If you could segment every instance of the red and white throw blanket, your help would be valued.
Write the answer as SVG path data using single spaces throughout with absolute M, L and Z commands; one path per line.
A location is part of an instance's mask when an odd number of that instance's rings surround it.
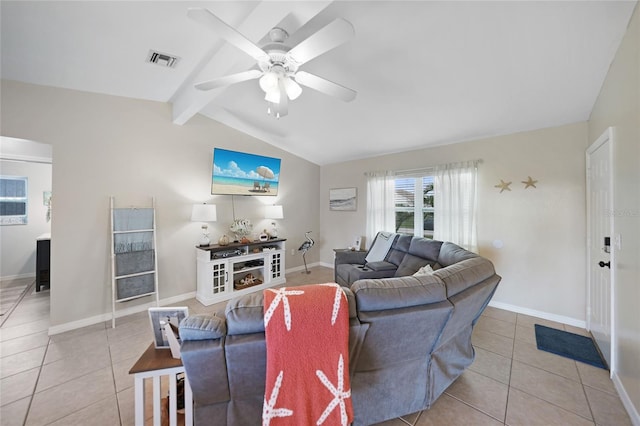
M 263 426 L 304 425 L 347 426 L 353 419 L 353 413 L 348 368 L 348 347 L 349 321 L 348 304 L 345 295 L 338 284 L 329 283 L 286 288 L 264 290 L 264 315 L 267 358 L 266 389 L 263 410 Z

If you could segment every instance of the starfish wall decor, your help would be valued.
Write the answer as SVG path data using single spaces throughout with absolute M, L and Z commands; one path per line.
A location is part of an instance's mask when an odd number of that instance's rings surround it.
M 512 190 L 508 187 L 510 186 L 512 182 L 505 182 L 501 179 L 500 178 L 500 183 L 494 186 L 496 188 L 500 188 L 500 193 L 501 193 L 506 190 L 509 191 L 511 191 Z
M 533 180 L 529 175 L 527 181 L 521 181 L 521 183 L 525 184 L 525 188 L 523 189 L 526 189 L 530 187 L 537 188 L 535 184 L 539 181 L 535 180 Z

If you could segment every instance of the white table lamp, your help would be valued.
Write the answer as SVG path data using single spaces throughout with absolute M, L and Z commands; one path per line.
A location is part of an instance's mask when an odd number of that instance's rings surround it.
M 265 218 L 268 219 L 283 219 L 283 205 L 272 205 L 270 206 L 265 206 Z M 275 220 L 270 224 L 272 224 L 272 228 L 269 234 L 271 238 L 277 238 L 278 234 Z
M 214 222 L 217 220 L 216 209 L 216 205 L 202 204 L 194 204 L 192 208 L 191 221 L 198 222 L 203 222 L 201 227 L 203 233 L 199 241 L 199 246 L 206 246 L 210 245 L 210 242 L 208 230 L 208 224 L 205 222 Z

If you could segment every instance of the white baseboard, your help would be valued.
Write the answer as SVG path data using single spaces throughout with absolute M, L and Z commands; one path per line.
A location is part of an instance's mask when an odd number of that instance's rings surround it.
M 620 398 L 634 426 L 640 426 L 640 415 L 637 409 L 634 405 L 619 377 L 617 373 L 613 372 L 611 378 L 617 391 Z
M 513 305 L 494 301 L 490 301 L 489 306 L 517 313 L 519 313 L 560 323 L 582 328 L 586 328 L 586 323 L 584 320 L 580 320 L 566 316 L 558 315 Z
M 48 332 L 49 335 L 54 335 L 103 322 L 108 321 L 112 319 L 112 313 L 106 313 L 104 314 L 98 315 L 80 320 L 49 327 Z M 143 304 L 134 306 L 118 310 L 115 313 L 115 317 L 117 318 L 145 311 L 149 308 L 156 306 L 155 302 L 150 302 Z M 196 291 L 187 293 L 163 299 L 161 299 L 159 305 L 164 306 L 169 305 L 193 298 L 195 299 Z
M 27 273 L 25 274 L 14 275 L 8 276 L 4 276 L 0 277 L 0 281 L 6 281 L 20 279 L 27 278 L 31 278 L 35 279 L 36 275 L 35 273 Z
M 319 266 L 328 267 L 326 268 L 334 269 L 334 265 L 333 263 L 319 262 Z
M 285 274 L 288 274 L 293 272 L 304 271 L 306 267 L 302 266 L 297 266 L 299 267 L 295 267 L 288 269 L 286 269 Z M 313 262 L 315 263 L 311 263 L 307 264 L 307 268 L 311 268 L 316 266 L 320 266 L 320 262 Z

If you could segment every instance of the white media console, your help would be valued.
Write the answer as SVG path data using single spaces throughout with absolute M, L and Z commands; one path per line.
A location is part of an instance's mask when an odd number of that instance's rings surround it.
M 248 243 L 231 243 L 225 246 L 216 245 L 202 246 L 197 246 L 197 288 L 196 299 L 206 306 L 240 295 L 264 289 L 276 285 L 285 283 L 285 239 L 272 239 L 265 241 L 255 241 Z

